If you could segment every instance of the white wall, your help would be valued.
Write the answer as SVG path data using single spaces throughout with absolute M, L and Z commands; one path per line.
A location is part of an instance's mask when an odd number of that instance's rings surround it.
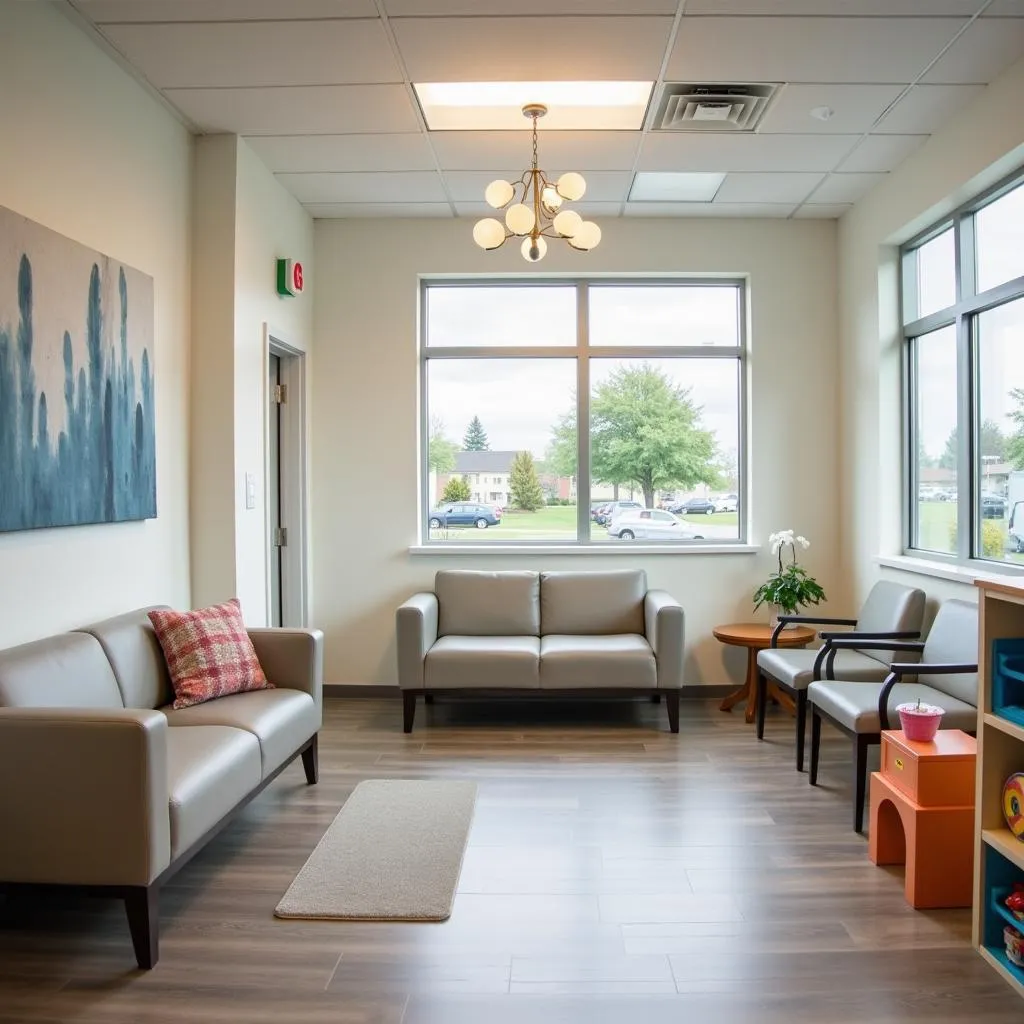
M 395 681 L 394 610 L 411 592 L 430 587 L 439 567 L 593 568 L 626 565 L 623 556 L 411 555 L 407 547 L 417 541 L 417 275 L 522 273 L 525 265 L 516 250 L 486 254 L 471 243 L 471 221 L 349 221 L 316 221 L 317 302 L 315 312 L 313 527 L 315 624 L 327 633 L 325 680 L 336 683 L 390 683 Z M 752 540 L 763 545 L 772 530 L 793 526 L 813 540 L 806 561 L 838 607 L 845 607 L 845 582 L 839 573 L 837 476 L 835 223 L 822 221 L 608 220 L 600 248 L 585 257 L 552 244 L 543 268 L 547 273 L 694 273 L 749 274 L 752 312 L 750 348 Z M 726 656 L 711 634 L 713 624 L 752 619 L 751 593 L 772 568 L 769 552 L 753 554 L 637 556 L 629 562 L 646 568 L 651 585 L 667 588 L 681 599 L 687 611 L 687 684 L 719 683 L 742 676 L 743 652 L 731 649 Z
M 192 431 L 196 441 L 193 463 L 193 599 L 198 606 L 238 596 L 248 625 L 267 623 L 267 546 L 265 440 L 267 389 L 266 324 L 291 346 L 308 353 L 312 334 L 313 296 L 312 277 L 313 221 L 295 199 L 283 189 L 242 139 L 231 135 L 201 137 L 196 143 L 195 259 L 193 328 L 196 340 L 193 365 Z M 276 290 L 276 258 L 301 259 L 307 270 L 305 291 L 298 297 L 281 297 Z M 255 509 L 245 508 L 245 473 L 256 477 Z
M 841 429 L 842 470 L 841 474 L 843 569 L 859 602 L 880 574 L 922 587 L 935 600 L 951 596 L 973 598 L 974 586 L 890 569 L 880 570 L 877 560 L 880 555 L 898 555 L 901 549 L 900 348 L 897 246 L 1024 163 L 1024 120 L 1020 109 L 1024 88 L 1024 59 L 1006 71 L 980 95 L 976 102 L 956 117 L 841 219 L 839 233 Z
M 184 606 L 189 601 L 188 430 L 190 137 L 182 126 L 73 25 L 46 3 L 0 3 L 0 133 L 0 204 L 154 277 L 155 322 L 154 355 L 158 519 L 142 522 L 0 534 L 0 648 L 155 601 Z

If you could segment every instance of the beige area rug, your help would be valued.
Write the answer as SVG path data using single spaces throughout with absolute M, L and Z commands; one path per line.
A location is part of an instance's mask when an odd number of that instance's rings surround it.
M 476 788 L 475 783 L 456 781 L 368 780 L 358 785 L 300 871 L 274 912 L 279 918 L 369 920 L 444 921 L 450 916 L 473 814 Z

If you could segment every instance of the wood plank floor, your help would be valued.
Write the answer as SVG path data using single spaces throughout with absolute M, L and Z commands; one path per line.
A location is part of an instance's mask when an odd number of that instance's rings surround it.
M 299 765 L 292 766 L 173 881 L 162 897 L 160 962 L 152 972 L 136 971 L 121 905 L 87 899 L 0 906 L 0 1022 L 78 1021 L 87 1024 L 149 1024 L 243 1022 L 362 1024 L 839 1024 L 843 1022 L 1018 1022 L 1024 1021 L 1024 1006 L 969 947 L 969 911 L 914 912 L 903 902 L 901 873 L 869 864 L 864 840 L 849 829 L 849 744 L 826 729 L 818 790 L 792 768 L 792 722 L 775 710 L 760 745 L 740 714 L 721 714 L 714 702 L 684 701 L 680 735 L 668 734 L 664 708 L 647 703 L 438 705 L 418 711 L 416 732 L 401 734 L 399 701 L 332 699 L 321 736 L 321 783 L 307 788 Z M 374 778 L 472 778 L 479 784 L 476 814 L 452 918 L 441 925 L 277 921 L 272 909 L 356 783 Z

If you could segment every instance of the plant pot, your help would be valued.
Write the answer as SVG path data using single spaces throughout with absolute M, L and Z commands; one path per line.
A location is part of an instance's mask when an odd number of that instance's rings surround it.
M 945 710 L 935 705 L 913 702 L 898 705 L 896 709 L 899 713 L 901 724 L 904 734 L 908 740 L 919 742 L 928 742 L 933 741 Z
M 780 615 L 792 614 L 796 614 L 796 610 L 790 611 L 777 604 L 773 604 L 769 621 L 770 628 L 774 630 L 778 624 Z M 797 623 L 786 623 L 783 629 L 793 629 L 797 627 Z

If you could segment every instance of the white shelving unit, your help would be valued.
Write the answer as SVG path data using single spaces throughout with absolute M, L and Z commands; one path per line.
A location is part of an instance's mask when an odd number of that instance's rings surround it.
M 1002 932 L 1007 920 L 993 892 L 1019 881 L 1024 882 L 1024 842 L 1016 838 L 1006 826 L 1002 805 L 1003 786 L 1007 777 L 1014 772 L 1024 772 L 1024 727 L 994 712 L 992 698 L 992 641 L 1001 638 L 1024 638 L 1024 588 L 979 578 L 979 718 L 977 738 L 976 797 L 975 892 L 973 906 L 973 941 L 982 957 L 1024 998 L 1024 968 L 1015 967 L 1005 956 Z M 1024 932 L 1024 922 L 1017 922 L 1018 930 Z

